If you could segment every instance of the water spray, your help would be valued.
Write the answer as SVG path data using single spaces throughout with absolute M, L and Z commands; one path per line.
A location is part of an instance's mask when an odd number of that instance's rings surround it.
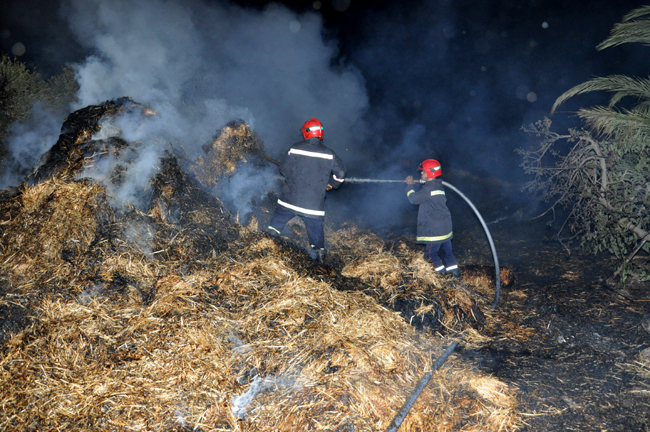
M 404 180 L 390 180 L 376 179 L 356 178 L 352 177 L 350 178 L 345 178 L 345 182 L 348 183 L 404 183 Z
M 465 200 L 472 209 L 478 218 L 486 234 L 492 253 L 495 266 L 496 276 L 495 299 L 491 307 L 494 311 L 498 303 L 500 296 L 501 278 L 498 258 L 492 237 L 484 220 L 478 210 L 474 205 L 462 192 L 452 185 L 442 180 L 442 184 L 455 192 Z M 405 180 L 393 180 L 361 178 L 350 177 L 345 179 L 345 182 L 358 184 L 363 183 L 405 183 Z M 261 155 L 266 159 L 280 166 L 279 162 L 265 155 Z M 425 183 L 425 180 L 420 180 L 419 183 Z

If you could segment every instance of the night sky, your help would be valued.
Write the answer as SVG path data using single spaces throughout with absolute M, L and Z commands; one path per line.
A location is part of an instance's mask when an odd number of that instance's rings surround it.
M 314 116 L 324 121 L 327 142 L 347 163 L 350 177 L 405 178 L 421 160 L 434 157 L 447 169 L 517 184 L 524 179 L 515 150 L 527 144 L 520 127 L 549 115 L 549 110 L 555 99 L 569 88 L 596 76 L 615 74 L 645 76 L 650 68 L 649 48 L 637 44 L 597 51 L 595 46 L 606 38 L 625 13 L 645 4 L 633 1 L 453 1 L 449 0 L 409 1 L 324 0 L 275 3 L 243 1 L 233 3 L 154 1 L 157 9 L 130 10 L 142 2 L 107 1 L 116 12 L 108 21 L 95 18 L 101 14 L 79 1 L 51 2 L 25 0 L 3 2 L 0 8 L 0 36 L 2 52 L 20 54 L 19 59 L 46 76 L 57 73 L 64 64 L 81 65 L 86 77 L 99 75 L 97 64 L 90 65 L 89 56 L 95 55 L 102 67 L 109 63 L 110 76 L 130 77 L 132 72 L 143 76 L 123 87 L 120 81 L 97 91 L 103 80 L 88 85 L 83 100 L 90 102 L 127 95 L 149 104 L 161 99 L 154 93 L 120 94 L 148 84 L 169 94 L 176 90 L 183 101 L 214 92 L 230 114 L 250 118 L 272 157 L 300 138 L 297 133 L 302 121 Z M 574 113 L 581 106 L 607 103 L 607 94 L 593 94 L 570 99 L 552 118 L 559 132 L 579 125 Z M 146 69 L 148 54 L 158 49 L 171 54 L 156 68 Z M 378 195 L 364 187 L 356 202 L 368 210 Z M 97 43 L 97 34 L 110 35 L 111 46 Z M 370 212 L 379 220 L 391 216 L 375 209 Z M 143 43 L 140 53 L 130 51 L 133 44 Z M 149 41 L 160 37 L 160 45 L 146 46 Z M 158 75 L 160 69 L 169 70 L 171 78 Z

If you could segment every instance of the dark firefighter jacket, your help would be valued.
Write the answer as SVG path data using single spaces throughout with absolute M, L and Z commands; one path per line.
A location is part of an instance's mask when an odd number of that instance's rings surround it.
M 418 243 L 432 243 L 434 244 L 443 243 L 453 238 L 452 223 L 451 214 L 446 204 L 446 198 L 444 189 L 441 179 L 437 178 L 423 184 L 420 190 L 416 192 L 414 185 L 408 185 L 406 190 L 408 199 L 412 204 L 419 205 L 418 216 L 417 237 L 416 239 Z
M 302 216 L 322 219 L 325 215 L 325 200 L 326 188 L 328 183 L 335 189 L 341 185 L 345 176 L 345 169 L 341 160 L 334 151 L 327 147 L 317 137 L 292 144 L 280 165 L 280 172 L 286 180 L 281 197 L 278 199 L 278 204 Z

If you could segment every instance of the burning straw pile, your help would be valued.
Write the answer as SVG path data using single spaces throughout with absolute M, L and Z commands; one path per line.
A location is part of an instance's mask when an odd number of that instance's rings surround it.
M 468 316 L 476 309 L 469 292 L 456 289 L 451 281 L 439 279 L 405 244 L 388 251 L 377 237 L 348 228 L 335 233 L 333 265 L 317 266 L 299 249 L 232 222 L 218 200 L 208 196 L 172 159 L 161 163 L 161 171 L 152 183 L 152 197 L 148 209 L 112 207 L 104 186 L 65 174 L 64 170 L 31 186 L 23 185 L 16 195 L 0 204 L 1 288 L 0 312 L 21 325 L 3 333 L 0 367 L 0 430 L 119 430 L 384 431 L 422 375 L 427 372 L 449 341 L 429 331 L 418 331 L 393 307 L 408 298 L 427 309 L 424 299 L 436 298 L 442 311 L 442 327 L 462 331 L 461 310 Z M 452 356 L 421 395 L 400 430 L 409 430 L 515 431 L 521 422 L 512 388 L 496 379 L 473 370 Z M 376 254 L 361 253 L 360 242 L 375 242 Z M 83 142 L 88 147 L 106 144 Z
M 243 162 L 247 162 L 247 157 L 263 153 L 263 145 L 260 139 L 250 130 L 249 126 L 242 122 L 229 124 L 214 137 L 211 142 L 203 147 L 205 155 L 198 157 L 196 161 L 192 164 L 191 170 L 196 174 L 197 178 L 203 186 L 208 188 L 216 185 L 221 177 L 225 174 L 232 174 L 235 170 L 238 163 Z

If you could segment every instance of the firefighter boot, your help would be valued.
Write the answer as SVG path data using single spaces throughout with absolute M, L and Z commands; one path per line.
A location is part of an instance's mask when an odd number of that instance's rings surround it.
M 272 226 L 269 225 L 266 230 L 267 233 L 269 234 L 273 237 L 280 237 L 282 233 Z
M 437 274 L 441 276 L 445 276 L 445 275 L 449 274 L 444 265 L 439 265 L 441 266 L 435 267 L 434 267 Z M 430 260 L 429 262 L 431 262 Z M 433 265 L 435 266 L 435 264 Z
M 309 249 L 308 253 L 311 258 L 322 264 L 325 259 L 326 255 L 326 251 L 323 247 L 319 249 Z

